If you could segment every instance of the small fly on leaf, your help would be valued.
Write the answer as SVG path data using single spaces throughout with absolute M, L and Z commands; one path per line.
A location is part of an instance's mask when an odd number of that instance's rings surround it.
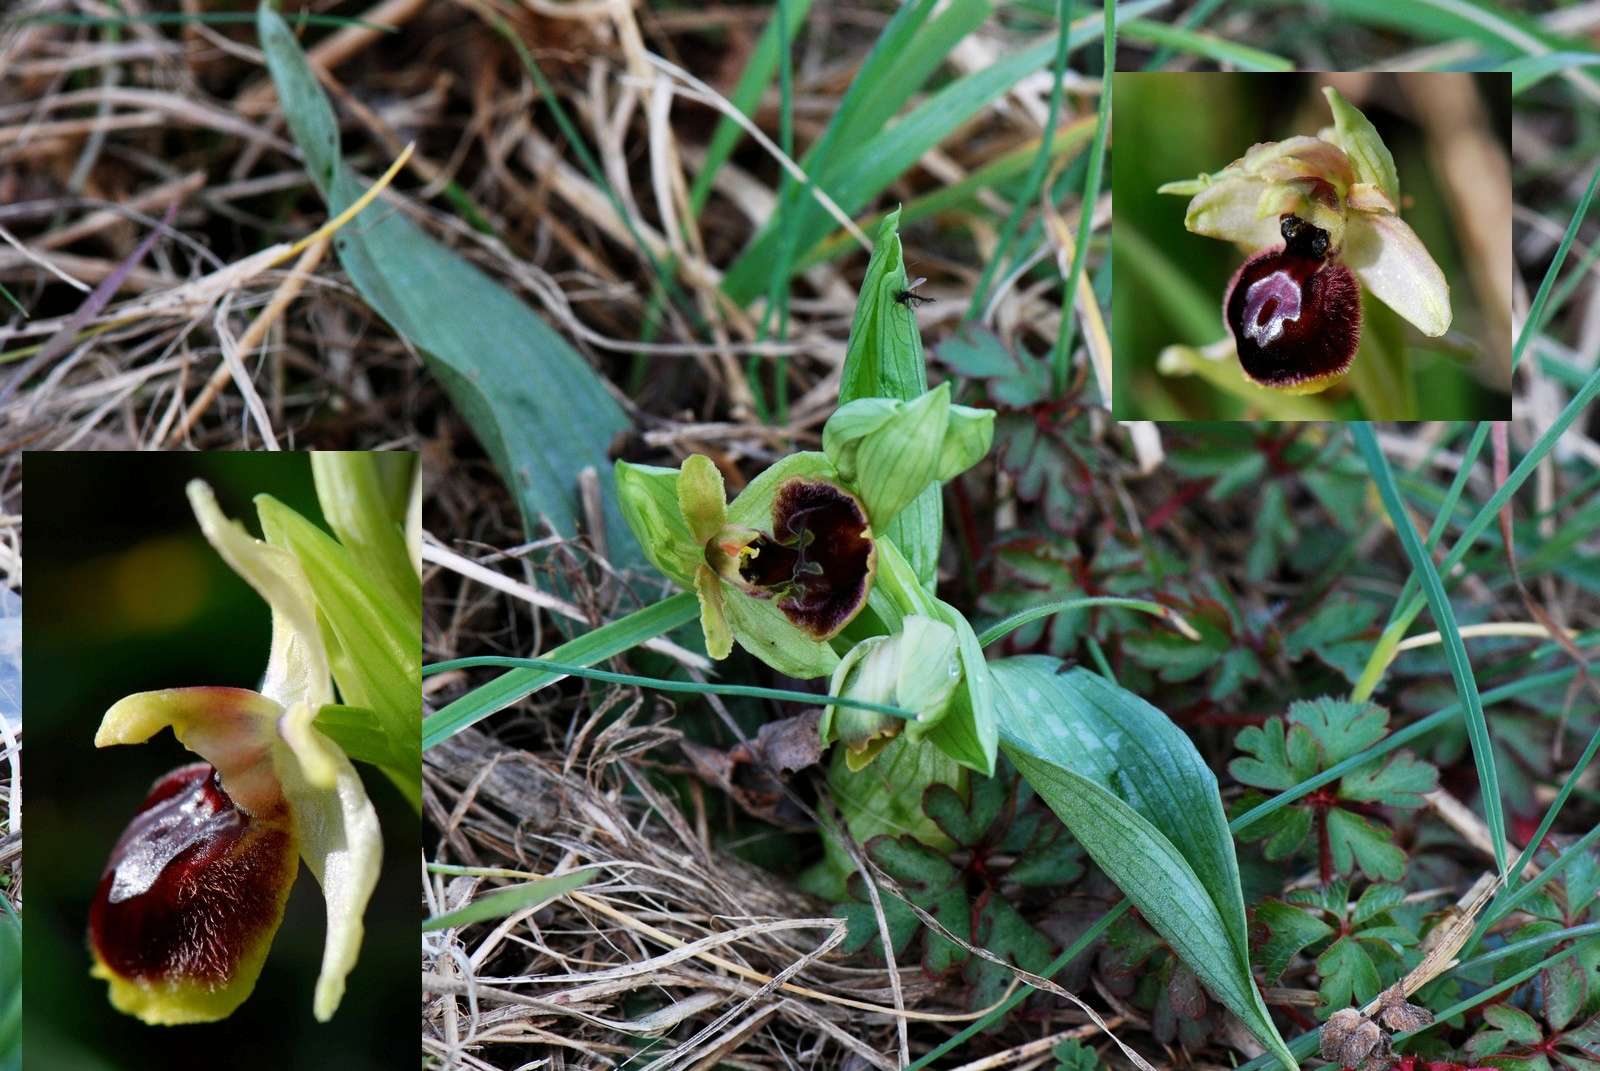
M 894 299 L 899 303 L 913 310 L 917 305 L 931 302 L 934 299 L 914 293 L 916 289 L 926 281 L 926 277 L 919 277 L 909 283 L 907 287 L 898 291 Z

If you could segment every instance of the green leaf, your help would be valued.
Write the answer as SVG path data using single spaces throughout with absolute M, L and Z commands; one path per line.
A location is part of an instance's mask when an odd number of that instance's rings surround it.
M 1324 1002 L 1317 1008 L 1319 1015 L 1325 1016 L 1354 1003 L 1364 1004 L 1378 994 L 1382 988 L 1377 969 L 1366 949 L 1352 937 L 1344 936 L 1334 942 L 1317 960 L 1317 968 L 1322 980 L 1319 990 Z
M 341 451 L 311 451 L 311 464 L 319 506 L 340 542 L 367 574 L 382 578 L 398 601 L 420 605 L 420 580 L 413 565 L 403 530 L 411 480 L 409 472 L 418 462 L 416 455 L 397 452 Z M 392 471 L 396 462 L 408 461 L 397 480 Z M 404 488 L 398 500 L 394 490 L 396 481 Z
M 1431 764 L 1420 761 L 1408 753 L 1400 753 L 1381 766 L 1375 763 L 1345 776 L 1341 782 L 1339 792 L 1342 799 L 1378 803 L 1402 809 L 1414 809 L 1425 805 L 1423 795 L 1437 788 L 1439 771 Z
M 1506 1004 L 1494 1004 L 1484 1008 L 1483 1014 L 1485 1021 L 1506 1035 L 1511 1042 L 1527 1045 L 1536 1044 L 1543 1040 L 1543 1033 L 1535 1020 L 1526 1012 Z
M 397 209 L 375 204 L 338 232 L 332 244 L 361 296 L 398 334 L 415 347 L 487 451 L 520 508 L 526 530 L 536 534 L 547 522 L 558 532 L 571 536 L 579 524 L 577 476 L 587 467 L 596 470 L 603 486 L 613 562 L 625 566 L 638 561 L 638 553 L 615 511 L 608 450 L 613 437 L 630 426 L 626 416 L 582 357 L 520 299 L 449 249 L 431 239 Z M 305 158 L 308 173 L 334 215 L 349 207 L 366 187 L 341 161 L 338 128 L 331 107 L 284 19 L 264 1 L 256 12 L 259 38 L 290 129 Z
M 1273 718 L 1260 727 L 1247 727 L 1238 734 L 1235 741 L 1236 749 L 1253 754 L 1255 758 L 1238 758 L 1229 763 L 1229 773 L 1243 784 L 1280 791 L 1292 787 L 1318 771 L 1311 735 L 1298 726 L 1287 734 L 1283 719 Z
M 1354 866 L 1359 866 L 1363 873 L 1375 880 L 1399 880 L 1404 872 L 1406 857 L 1404 852 L 1392 843 L 1393 832 L 1355 813 L 1339 808 L 1330 808 L 1326 815 L 1327 830 L 1335 869 L 1344 874 Z
M 420 753 L 406 754 L 392 746 L 373 710 L 339 705 L 328 705 L 320 708 L 315 721 L 316 728 L 327 736 L 353 760 L 367 763 L 381 769 L 419 813 L 421 808 L 420 771 Z
M 1540 988 L 1543 998 L 1545 1020 L 1553 1031 L 1563 1031 L 1577 1016 L 1583 1007 L 1589 994 L 1589 981 L 1575 953 L 1544 969 L 1540 974 Z M 1596 1055 L 1600 1055 L 1600 1045 L 1596 1045 Z
M 1292 703 L 1288 715 L 1289 722 L 1303 728 L 1315 742 L 1321 754 L 1324 768 L 1363 751 L 1383 738 L 1387 733 L 1388 712 L 1372 703 L 1357 703 L 1323 697 L 1313 700 Z
M 401 755 L 416 752 L 420 778 L 421 672 L 421 603 L 407 603 L 355 564 L 349 551 L 315 525 L 267 494 L 254 498 L 265 540 L 292 553 L 305 573 L 315 597 L 333 674 L 344 703 L 373 711 L 386 736 Z
M 1101 1065 L 1097 1054 L 1093 1049 L 1079 1039 L 1070 1039 L 1056 1045 L 1051 1051 L 1053 1058 L 1058 1062 L 1055 1071 L 1100 1071 Z
M 460 927 L 491 919 L 502 918 L 519 911 L 534 907 L 588 884 L 596 876 L 594 870 L 581 870 L 496 891 L 453 911 L 424 920 L 421 925 L 423 932 Z
M 1253 911 L 1256 935 L 1256 961 L 1261 966 L 1264 979 L 1270 983 L 1278 979 L 1294 957 L 1307 947 L 1332 935 L 1334 929 L 1302 908 L 1269 898 Z
M 1237 863 L 1215 778 L 1187 736 L 1152 705 L 1081 668 L 1064 674 L 1057 659 L 1027 655 L 991 664 L 1003 748 L 1019 770 L 1111 880 L 1117 884 L 1192 971 L 1289 1069 L 1297 1066 L 1255 987 L 1250 966 L 1247 929 Z

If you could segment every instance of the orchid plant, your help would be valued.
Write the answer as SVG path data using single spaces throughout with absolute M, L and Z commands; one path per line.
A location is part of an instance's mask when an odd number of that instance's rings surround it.
M 362 946 L 364 911 L 382 867 L 378 818 L 351 759 L 374 764 L 420 809 L 420 476 L 413 454 L 322 453 L 311 456 L 317 495 L 333 536 L 267 495 L 255 499 L 264 540 L 224 515 L 208 485 L 194 480 L 186 491 L 202 532 L 217 552 L 271 607 L 272 639 L 260 688 L 183 687 L 129 695 L 108 709 L 95 736 L 96 747 L 147 742 L 167 727 L 197 759 L 159 778 L 112 850 L 91 906 L 89 928 L 94 975 L 107 981 L 112 1005 L 153 1025 L 226 1019 L 252 992 L 302 861 L 322 888 L 327 908 L 327 936 L 311 1008 L 320 1022 L 333 1017 Z
M 939 852 L 953 848 L 948 835 L 923 811 L 924 794 L 937 785 L 964 796 L 973 777 L 993 777 L 1000 747 L 1112 879 L 1120 884 L 1206 984 L 1288 1068 L 1296 1066 L 1252 981 L 1237 865 L 1214 777 L 1185 735 L 1156 709 L 1102 678 L 1039 656 L 987 661 L 983 648 L 1027 621 L 1076 604 L 1064 603 L 997 624 L 980 636 L 960 611 L 936 596 L 941 536 L 939 486 L 980 462 L 992 444 L 994 412 L 953 404 L 949 383 L 928 390 L 914 307 L 899 299 L 907 285 L 896 212 L 885 218 L 861 290 L 842 379 L 840 405 L 824 425 L 821 449 L 782 456 L 728 502 L 724 474 L 710 457 L 692 454 L 676 469 L 618 462 L 615 479 L 622 513 L 652 563 L 671 581 L 695 593 L 705 651 L 722 661 L 738 646 L 779 672 L 799 679 L 829 679 L 818 731 L 832 753 L 828 784 L 850 839 L 911 835 Z M 824 831 L 824 860 L 803 879 L 810 891 L 839 901 L 858 862 L 842 836 Z M 429 719 L 451 723 L 466 706 L 485 713 L 514 695 L 510 687 L 489 686 L 496 699 L 462 698 Z M 1143 600 L 1101 599 L 1169 619 L 1166 609 Z M 584 649 L 604 652 L 600 634 L 632 628 L 625 618 L 594 633 Z M 580 666 L 531 659 L 528 669 L 591 672 Z M 431 667 L 435 671 L 472 664 L 470 659 Z

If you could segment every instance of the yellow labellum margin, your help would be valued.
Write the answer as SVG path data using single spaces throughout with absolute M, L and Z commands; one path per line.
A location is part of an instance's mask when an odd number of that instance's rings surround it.
M 195 480 L 187 493 L 208 542 L 272 607 L 273 635 L 268 665 L 260 693 L 224 688 L 192 688 L 143 693 L 125 698 L 109 709 L 96 736 L 96 746 L 143 742 L 170 725 L 180 742 L 217 769 L 224 793 L 249 820 L 248 829 L 286 827 L 303 860 L 323 889 L 329 919 L 324 951 L 312 1008 L 318 1021 L 330 1020 L 342 998 L 346 978 L 358 958 L 363 932 L 362 917 L 381 868 L 381 836 L 375 812 L 348 757 L 313 725 L 316 712 L 335 698 L 310 586 L 294 555 L 255 539 L 221 512 L 209 487 Z M 118 977 L 97 953 L 94 975 L 110 979 L 113 1004 L 149 1023 L 199 1022 L 225 1018 L 251 993 L 293 879 L 292 866 L 276 895 L 277 909 L 264 933 L 243 950 L 225 982 L 177 977 Z M 204 905 L 206 911 L 227 912 L 225 905 Z

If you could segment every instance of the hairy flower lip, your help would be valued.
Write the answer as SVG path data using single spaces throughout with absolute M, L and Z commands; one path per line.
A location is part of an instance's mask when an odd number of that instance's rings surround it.
M 225 1016 L 244 999 L 280 921 L 297 865 L 295 837 L 284 817 L 258 818 L 245 813 L 228 795 L 214 766 L 200 761 L 180 767 L 158 779 L 115 846 L 100 879 L 90 911 L 89 934 L 97 975 L 111 980 L 113 1000 L 121 1010 L 144 1013 L 159 1023 L 204 1021 Z M 162 998 L 179 989 L 197 994 L 179 1008 Z
M 864 607 L 877 556 L 866 514 L 859 500 L 829 481 L 797 477 L 780 484 L 772 504 L 773 533 L 758 533 L 738 553 L 736 570 L 739 586 L 758 598 L 771 598 L 793 624 L 815 640 L 825 640 L 835 635 Z M 719 556 L 727 550 L 714 540 L 708 548 L 708 561 L 714 550 Z
M 1285 244 L 1255 254 L 1240 267 L 1230 282 L 1223 304 L 1224 319 L 1233 337 L 1240 364 L 1247 378 L 1260 386 L 1300 393 L 1317 391 L 1348 374 L 1359 344 L 1361 318 L 1359 288 L 1350 270 L 1329 254 L 1331 242 L 1326 232 L 1290 214 L 1280 222 Z

